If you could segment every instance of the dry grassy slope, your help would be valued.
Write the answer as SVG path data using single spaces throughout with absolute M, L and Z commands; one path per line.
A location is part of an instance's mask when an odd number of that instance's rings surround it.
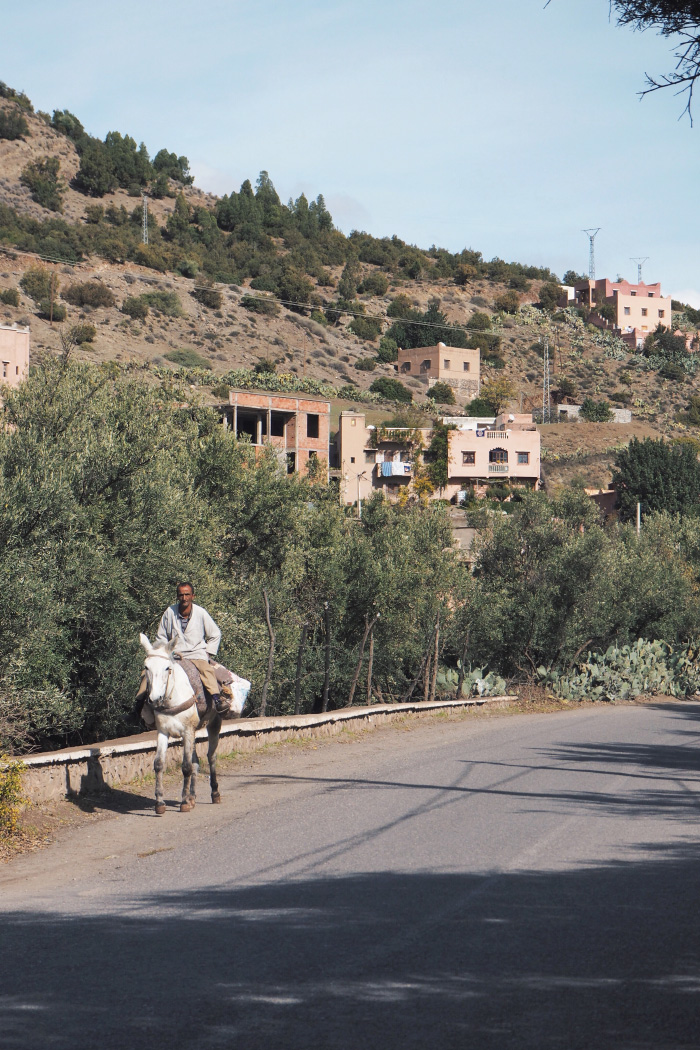
M 220 311 L 205 310 L 191 297 L 192 281 L 177 275 L 160 275 L 132 264 L 112 265 L 96 257 L 75 266 L 55 266 L 61 285 L 97 277 L 114 291 L 119 306 L 86 312 L 69 306 L 68 323 L 87 318 L 98 328 L 97 340 L 77 353 L 89 360 L 134 360 L 161 363 L 169 349 L 193 347 L 207 359 L 215 373 L 253 364 L 261 357 L 274 357 L 280 371 L 291 371 L 338 385 L 350 381 L 365 389 L 379 374 L 395 375 L 393 365 L 378 366 L 374 372 L 359 371 L 352 366 L 358 358 L 372 355 L 373 346 L 356 338 L 345 326 L 330 328 L 283 310 L 277 318 L 256 317 L 239 305 L 246 288 L 222 287 L 224 302 Z M 552 485 L 581 477 L 594 484 L 607 485 L 612 454 L 607 450 L 636 436 L 673 432 L 673 414 L 686 403 L 693 385 L 662 380 L 654 373 L 638 372 L 630 355 L 623 361 L 611 360 L 587 337 L 581 352 L 572 346 L 571 333 L 559 328 L 552 362 L 554 387 L 560 375 L 574 380 L 578 397 L 604 398 L 620 388 L 620 373 L 631 372 L 633 379 L 630 390 L 636 422 L 630 427 L 596 424 L 569 424 L 543 428 L 546 474 Z M 51 215 L 33 201 L 18 179 L 28 161 L 49 154 L 58 156 L 66 182 L 77 172 L 78 158 L 73 144 L 35 116 L 27 115 L 32 137 L 14 142 L 0 141 L 0 201 L 40 219 Z M 493 301 L 505 287 L 483 280 L 464 288 L 426 276 L 418 281 L 394 280 L 385 299 L 363 297 L 368 314 L 383 314 L 392 297 L 401 292 L 409 294 L 419 308 L 425 309 L 430 299 L 439 297 L 451 323 L 465 324 L 476 310 L 493 313 Z M 484 369 L 484 379 L 509 377 L 518 392 L 513 406 L 533 407 L 539 404 L 542 360 L 534 346 L 539 330 L 509 317 L 500 331 L 505 370 Z M 144 323 L 129 321 L 118 308 L 126 297 L 158 288 L 178 292 L 185 317 L 173 319 L 150 315 Z M 30 323 L 34 352 L 58 349 L 59 329 L 36 317 L 31 300 L 23 296 L 19 309 L 0 306 L 0 321 Z M 25 268 L 37 260 L 17 255 L 0 257 L 0 289 L 17 286 Z M 69 188 L 65 192 L 64 218 L 82 223 L 90 199 Z M 173 207 L 172 199 L 150 202 L 151 219 L 162 223 Z M 214 205 L 216 198 L 193 187 L 184 191 L 192 203 Z M 102 201 L 132 208 L 137 202 L 121 189 Z M 418 401 L 425 394 L 425 386 L 416 380 L 407 382 Z M 538 282 L 534 282 L 523 303 L 537 301 Z M 318 289 L 327 298 L 329 289 Z

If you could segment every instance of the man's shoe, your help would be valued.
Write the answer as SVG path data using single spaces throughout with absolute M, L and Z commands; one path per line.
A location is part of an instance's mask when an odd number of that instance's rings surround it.
M 212 698 L 216 712 L 222 716 L 230 712 L 230 703 L 228 699 L 220 694 L 213 694 Z

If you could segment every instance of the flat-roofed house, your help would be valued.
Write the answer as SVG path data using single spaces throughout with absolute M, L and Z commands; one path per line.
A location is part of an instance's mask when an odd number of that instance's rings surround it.
M 540 477 L 540 435 L 529 414 L 504 413 L 491 418 L 447 417 L 442 421 L 452 427 L 448 431 L 447 483 L 444 488 L 433 493 L 432 498 L 458 502 L 469 494 L 483 495 L 491 484 L 500 484 L 537 489 Z M 410 489 L 418 467 L 428 461 L 433 428 L 416 429 L 366 426 L 364 413 L 350 411 L 341 413 L 337 439 L 337 456 L 341 474 L 340 489 L 341 502 L 353 504 L 379 490 L 390 499 L 397 499 L 402 489 Z
M 1 397 L 1 385 L 16 387 L 28 376 L 30 344 L 30 327 L 22 327 L 15 325 L 0 325 L 0 399 Z
M 458 401 L 464 402 L 478 396 L 480 384 L 480 353 L 478 348 L 470 349 L 451 347 L 439 342 L 437 345 L 398 351 L 398 371 L 401 376 L 425 380 L 428 390 L 438 382 L 444 382 L 452 387 Z

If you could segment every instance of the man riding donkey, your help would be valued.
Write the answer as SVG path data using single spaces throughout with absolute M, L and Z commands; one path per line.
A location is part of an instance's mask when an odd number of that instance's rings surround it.
M 201 679 L 201 684 L 207 703 L 214 705 L 216 711 L 224 717 L 230 710 L 230 697 L 222 694 L 222 685 L 217 676 L 217 669 L 222 674 L 222 682 L 229 682 L 232 676 L 213 659 L 217 654 L 221 638 L 221 630 L 204 608 L 194 603 L 194 588 L 191 582 L 181 582 L 176 586 L 177 602 L 166 609 L 161 619 L 154 644 L 163 646 L 175 639 L 173 656 L 182 662 L 196 694 L 198 683 L 189 665 L 194 665 Z M 149 728 L 155 724 L 155 718 L 152 708 L 147 702 L 148 684 L 145 670 L 136 697 L 136 712 Z

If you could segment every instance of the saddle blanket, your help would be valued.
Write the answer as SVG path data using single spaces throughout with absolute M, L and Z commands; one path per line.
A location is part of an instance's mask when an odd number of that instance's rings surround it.
M 210 659 L 210 665 L 214 672 L 220 687 L 220 694 L 229 701 L 229 711 L 224 714 L 224 718 L 240 716 L 245 705 L 251 686 L 249 681 L 235 674 L 222 665 Z M 194 693 L 200 718 L 205 715 L 208 707 L 199 670 L 190 660 L 183 658 L 179 661 L 187 676 Z

